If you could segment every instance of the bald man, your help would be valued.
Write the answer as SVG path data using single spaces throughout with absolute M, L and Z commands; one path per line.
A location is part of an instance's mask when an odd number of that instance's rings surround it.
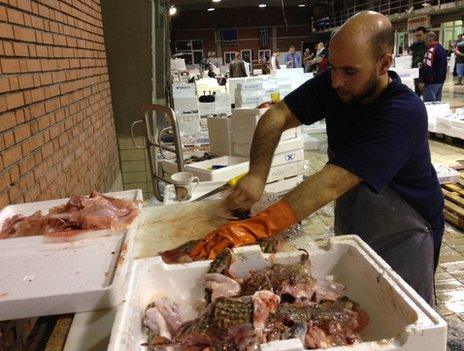
M 444 224 L 443 215 L 443 198 L 437 176 L 431 162 L 427 136 L 427 117 L 424 105 L 414 92 L 402 84 L 397 74 L 388 70 L 391 64 L 394 38 L 393 27 L 386 17 L 374 12 L 361 12 L 348 20 L 337 32 L 331 41 L 329 51 L 329 62 L 331 67 L 287 96 L 284 101 L 271 108 L 260 120 L 253 139 L 249 174 L 241 180 L 230 197 L 231 205 L 247 209 L 261 198 L 276 147 L 283 131 L 304 124 L 310 124 L 326 118 L 329 149 L 329 161 L 323 169 L 310 177 L 285 196 L 282 200 L 247 220 L 229 223 L 210 234 L 198 244 L 192 252 L 193 259 L 211 258 L 226 247 L 249 244 L 272 235 L 305 218 L 331 201 L 336 200 L 335 227 L 337 234 L 358 234 L 381 256 L 430 304 L 432 298 L 433 276 L 438 257 Z

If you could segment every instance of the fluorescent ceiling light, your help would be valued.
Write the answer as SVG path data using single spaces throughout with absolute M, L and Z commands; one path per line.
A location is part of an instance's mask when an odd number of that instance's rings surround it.
M 212 0 L 212 2 L 219 3 L 217 2 L 221 2 L 221 0 Z
M 174 16 L 177 12 L 177 8 L 173 5 L 169 8 L 169 14 L 170 16 Z
M 215 8 L 214 7 L 210 7 L 206 10 L 209 12 L 215 11 Z
M 261 8 L 263 8 L 267 7 L 267 4 L 263 2 L 264 3 L 260 3 L 258 6 Z
M 300 3 L 299 2 L 298 7 L 302 7 L 300 8 L 305 7 L 306 7 L 306 4 L 304 3 Z

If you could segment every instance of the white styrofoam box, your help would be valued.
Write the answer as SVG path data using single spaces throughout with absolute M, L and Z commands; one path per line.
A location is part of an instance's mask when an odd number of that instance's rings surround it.
M 178 114 L 176 115 L 178 123 L 179 129 L 182 135 L 190 135 L 195 134 L 200 132 L 200 117 L 198 113 L 187 113 L 189 114 L 183 113 L 185 114 Z
M 182 144 L 184 147 L 189 146 L 195 146 L 208 145 L 210 144 L 209 137 L 207 131 L 202 130 L 198 133 L 197 133 L 189 135 L 181 135 Z
M 417 68 L 410 68 L 410 65 L 409 68 L 405 69 L 391 68 L 392 70 L 396 72 L 403 82 L 403 79 L 407 78 L 416 79 L 414 78 L 419 78 L 419 69 Z
M 451 133 L 448 135 L 455 138 L 464 139 L 464 128 L 461 128 L 452 126 L 450 129 L 449 133 Z
M 302 136 L 304 144 L 304 150 L 318 150 L 319 148 L 319 143 L 320 143 L 319 139 L 313 136 L 307 135 L 306 134 Z
M 255 129 L 253 125 L 248 128 L 243 128 L 237 129 L 232 131 L 232 140 L 233 144 L 251 144 L 254 135 Z M 282 133 L 280 140 L 280 142 L 292 139 L 300 138 L 302 135 L 301 131 L 301 127 L 296 127 L 287 130 Z
M 271 166 L 267 180 L 268 184 L 269 183 L 279 180 L 281 180 L 299 175 L 302 175 L 305 171 L 305 161 L 298 161 L 296 162 L 292 162 L 283 165 L 272 167 Z
M 232 154 L 232 134 L 230 126 L 231 122 L 231 118 L 212 117 L 208 117 L 207 120 L 208 126 L 208 130 L 210 142 L 210 151 L 215 154 L 228 155 Z
M 282 69 L 282 65 L 281 64 L 281 69 L 271 71 L 271 76 L 279 78 L 285 78 L 283 77 L 289 78 L 295 76 L 302 76 L 304 73 L 304 69 L 302 68 L 290 68 Z
M 448 167 L 444 165 L 434 165 L 435 171 L 436 169 L 438 179 L 440 183 L 440 184 L 449 183 L 456 183 L 460 181 L 460 173 L 456 170 L 452 168 Z
M 218 143 L 214 142 L 216 143 L 210 143 L 210 152 L 219 155 L 228 155 L 232 156 L 233 155 L 233 151 L 232 144 L 224 143 Z
M 281 89 L 280 92 L 280 98 L 283 99 L 292 92 L 292 89 Z
M 204 92 L 209 93 L 210 90 L 211 92 L 215 91 L 215 89 L 219 88 L 219 85 L 217 79 L 213 78 L 202 78 L 200 79 L 195 81 L 196 86 L 198 95 L 203 95 Z
M 173 83 L 172 86 L 173 98 L 192 97 L 196 97 L 196 93 L 195 84 L 193 83 Z
M 220 106 L 231 107 L 231 95 L 227 93 L 219 93 L 215 94 L 215 101 L 217 106 Z
M 279 154 L 286 153 L 297 150 L 303 149 L 304 145 L 302 138 L 291 139 L 282 141 L 281 140 L 277 146 L 274 154 Z M 233 154 L 240 157 L 249 157 L 250 152 L 251 148 L 251 143 L 247 143 L 241 144 L 235 143 L 234 139 L 233 148 Z M 232 134 L 236 136 L 236 133 Z
M 326 125 L 325 120 L 321 120 L 323 121 L 319 121 L 310 125 L 303 125 L 302 128 L 302 133 L 305 134 L 315 134 L 326 133 Z
M 436 121 L 430 121 L 429 119 L 428 126 L 428 131 L 434 133 L 436 132 Z
M 273 167 L 276 166 L 298 161 L 304 160 L 304 150 L 302 149 L 298 149 L 300 150 L 296 150 L 282 153 L 274 155 L 271 166 Z
M 244 82 L 239 82 L 238 81 L 236 90 L 247 91 L 259 91 L 263 89 L 263 83 L 261 79 L 258 80 L 254 81 L 248 80 Z
M 201 116 L 214 115 L 216 111 L 216 106 L 214 102 L 210 103 L 203 103 L 199 102 L 198 105 L 198 111 L 200 115 Z
M 132 248 L 139 221 L 138 216 L 127 230 L 93 230 L 72 241 L 49 242 L 41 236 L 20 237 L 0 240 L 0 308 L 0 320 L 7 320 L 40 316 L 88 311 L 117 306 L 122 301 L 127 274 L 132 264 Z M 45 215 L 50 208 L 66 203 L 69 199 L 60 199 L 47 201 L 6 206 L 0 212 L 0 227 L 7 218 L 17 214 L 30 215 L 39 210 Z M 143 200 L 142 190 L 128 190 L 106 194 L 111 197 L 135 200 Z
M 414 78 L 402 78 L 401 81 L 402 79 L 402 84 L 406 85 L 408 88 L 414 91 L 415 89 L 415 87 Z
M 396 70 L 397 69 L 402 69 L 400 70 L 406 69 L 410 69 L 412 66 L 412 55 L 402 55 L 404 56 L 399 56 L 395 57 L 394 62 Z
M 464 128 L 464 116 L 455 116 L 455 120 L 454 118 L 451 122 L 451 126 L 454 127 L 460 128 Z
M 227 181 L 241 174 L 248 172 L 249 167 L 249 163 L 248 159 L 244 158 L 229 156 L 222 156 L 213 159 L 189 164 L 184 167 L 185 171 L 189 171 L 200 179 L 200 181 Z M 213 165 L 221 165 L 226 167 L 214 170 L 212 168 Z
M 324 350 L 367 351 L 412 351 L 423 350 L 446 351 L 447 324 L 398 274 L 364 242 L 356 235 L 332 237 L 326 249 L 311 250 L 306 246 L 312 265 L 312 273 L 317 277 L 333 276 L 334 280 L 347 286 L 346 295 L 361 306 L 370 316 L 369 324 L 363 333 L 364 342 L 346 347 L 328 348 Z M 139 351 L 141 344 L 147 341 L 147 335 L 141 319 L 148 304 L 152 302 L 155 296 L 166 296 L 179 305 L 179 310 L 184 321 L 197 317 L 195 306 L 199 306 L 204 297 L 204 276 L 207 272 L 211 261 L 203 261 L 186 264 L 166 265 L 159 256 L 138 260 L 134 264 L 125 301 L 119 306 L 113 326 L 108 351 Z M 298 251 L 269 254 L 262 254 L 258 246 L 246 246 L 234 249 L 235 253 L 240 256 L 239 262 L 243 262 L 237 269 L 237 275 L 267 267 L 271 261 L 277 264 L 291 264 L 299 262 L 302 252 Z M 295 348 L 299 341 L 295 339 L 261 345 L 261 349 L 266 351 L 289 350 L 303 351 L 302 344 Z
M 239 97 L 236 95 L 235 99 L 235 103 L 236 107 L 243 108 L 253 108 L 260 105 L 263 102 L 264 94 L 262 93 L 259 94 Z
M 183 112 L 187 113 L 193 111 L 198 111 L 198 101 L 197 97 L 179 97 L 173 99 L 174 105 L 174 110 L 178 113 L 183 113 Z
M 449 103 L 435 102 L 426 102 L 425 105 L 427 112 L 429 118 L 433 118 L 444 117 L 451 115 L 451 111 Z

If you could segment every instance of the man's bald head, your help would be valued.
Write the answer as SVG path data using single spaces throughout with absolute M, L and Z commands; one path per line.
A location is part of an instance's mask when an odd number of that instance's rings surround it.
M 371 11 L 363 11 L 353 16 L 343 24 L 335 34 L 331 42 L 335 44 L 340 40 L 347 40 L 349 37 L 351 42 L 355 41 L 356 46 L 363 51 L 370 51 L 374 59 L 377 60 L 387 54 L 392 54 L 394 45 L 394 31 L 391 22 L 383 15 L 379 13 Z

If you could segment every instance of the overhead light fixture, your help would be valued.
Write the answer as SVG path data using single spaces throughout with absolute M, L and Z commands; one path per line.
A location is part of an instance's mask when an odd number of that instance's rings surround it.
M 265 2 L 261 2 L 258 6 L 261 8 L 263 8 L 267 7 L 267 4 Z
M 300 2 L 297 6 L 301 8 L 306 7 L 306 4 L 304 2 Z
M 176 9 L 175 5 L 172 5 L 169 9 L 169 14 L 170 16 L 174 16 L 177 12 L 177 7 Z
M 215 11 L 215 8 L 211 6 L 212 7 L 210 7 L 206 10 L 209 12 Z
M 221 2 L 223 0 L 212 0 L 212 2 L 217 3 Z

